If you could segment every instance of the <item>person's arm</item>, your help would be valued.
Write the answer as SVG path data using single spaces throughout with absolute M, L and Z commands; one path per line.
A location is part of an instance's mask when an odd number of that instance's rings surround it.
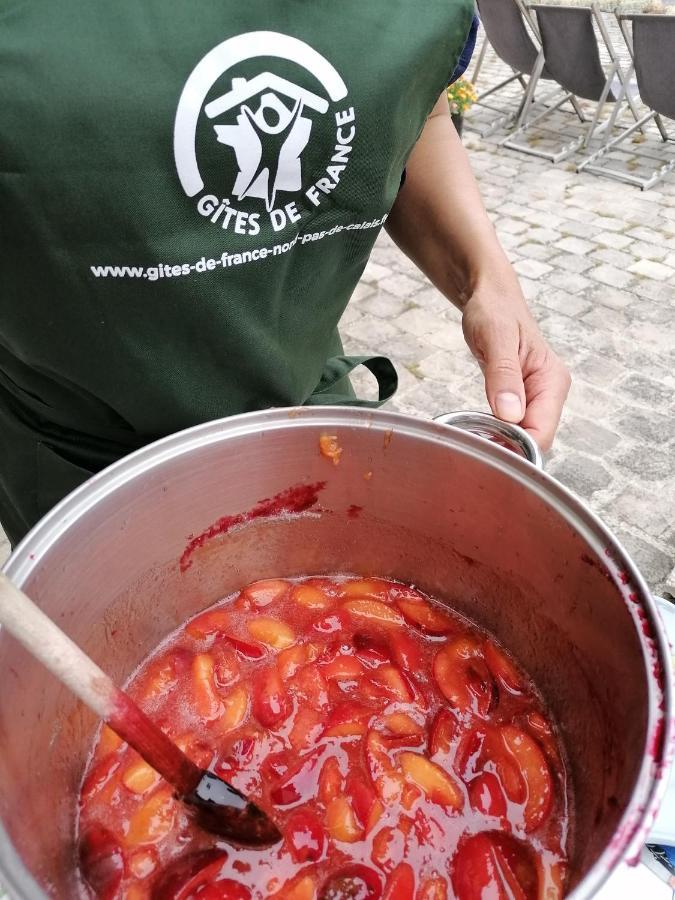
M 516 274 L 507 259 L 486 212 L 465 151 L 451 121 L 445 93 L 434 108 L 406 165 L 406 179 L 387 221 L 387 230 L 399 247 L 416 263 L 436 287 L 462 311 L 465 340 L 484 371 L 487 400 L 496 416 L 524 426 L 545 450 L 551 445 L 570 386 L 568 369 L 547 345 L 527 307 Z

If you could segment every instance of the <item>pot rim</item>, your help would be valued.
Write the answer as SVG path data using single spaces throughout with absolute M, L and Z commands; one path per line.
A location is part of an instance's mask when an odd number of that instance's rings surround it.
M 567 900 L 588 900 L 599 890 L 620 860 L 637 860 L 667 786 L 666 774 L 675 750 L 675 722 L 673 718 L 673 673 L 667 637 L 654 600 L 638 570 L 619 541 L 583 501 L 549 475 L 517 455 L 484 438 L 458 428 L 399 413 L 355 407 L 310 406 L 272 409 L 242 414 L 197 425 L 144 446 L 101 471 L 66 497 L 33 527 L 12 554 L 1 570 L 20 587 L 54 544 L 94 506 L 121 486 L 174 458 L 189 453 L 192 449 L 229 439 L 290 427 L 322 428 L 333 427 L 366 428 L 405 435 L 452 448 L 505 473 L 538 496 L 572 526 L 606 564 L 632 618 L 641 647 L 647 680 L 648 706 L 645 753 L 629 802 L 608 846 L 569 895 Z M 0 875 L 9 889 L 24 900 L 42 900 L 46 897 L 16 852 L 0 820 Z M 640 623 L 638 609 L 647 617 Z

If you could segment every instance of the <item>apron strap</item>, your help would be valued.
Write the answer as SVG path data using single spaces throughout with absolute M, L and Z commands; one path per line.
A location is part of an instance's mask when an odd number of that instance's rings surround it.
M 321 379 L 317 387 L 303 405 L 343 405 L 376 408 L 382 405 L 394 395 L 398 386 L 398 377 L 391 360 L 383 356 L 334 356 L 326 362 Z M 364 365 L 376 378 L 379 390 L 378 400 L 361 400 L 348 393 L 349 387 L 348 383 L 343 387 L 339 383 L 360 365 Z

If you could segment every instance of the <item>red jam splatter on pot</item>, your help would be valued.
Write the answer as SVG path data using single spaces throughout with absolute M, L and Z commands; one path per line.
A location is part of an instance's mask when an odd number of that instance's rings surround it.
M 198 828 L 160 777 L 106 727 L 102 729 L 84 777 L 80 797 L 79 836 L 81 874 L 94 895 L 102 900 L 261 900 L 485 900 L 554 900 L 563 896 L 568 828 L 567 789 L 562 747 L 534 686 L 506 651 L 478 628 L 421 592 L 389 580 L 335 577 L 259 581 L 185 623 L 139 668 L 128 687 L 129 693 L 199 766 L 210 768 L 249 796 L 270 814 L 283 833 L 283 842 L 268 850 L 240 850 Z
M 235 528 L 261 518 L 271 518 L 284 514 L 297 514 L 305 512 L 317 503 L 319 493 L 325 488 L 326 482 L 318 482 L 314 484 L 302 484 L 286 489 L 273 497 L 261 500 L 248 512 L 222 517 L 197 536 L 191 536 L 179 562 L 180 571 L 184 573 L 191 567 L 193 555 L 210 540 L 218 536 L 226 534 Z

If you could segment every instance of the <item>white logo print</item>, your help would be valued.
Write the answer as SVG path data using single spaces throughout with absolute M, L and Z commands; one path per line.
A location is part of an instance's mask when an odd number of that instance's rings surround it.
M 234 184 L 234 191 L 239 200 L 249 196 L 264 199 L 269 212 L 273 208 L 277 189 L 296 193 L 302 187 L 300 156 L 308 142 L 312 123 L 310 119 L 301 115 L 305 103 L 321 113 L 328 109 L 326 101 L 286 80 L 266 72 L 247 82 L 243 79 L 233 79 L 231 92 L 206 106 L 206 115 L 213 118 L 241 103 L 236 125 L 214 125 L 219 141 L 234 148 L 240 172 Z M 261 135 L 276 136 L 271 152 L 264 154 Z M 242 101 L 260 95 L 258 108 L 255 113 Z M 271 118 L 277 120 L 276 125 L 267 121 L 266 113 L 269 109 L 272 113 Z M 293 105 L 289 108 L 281 99 L 280 94 L 290 99 Z
M 260 230 L 259 219 L 266 213 L 275 232 L 300 220 L 303 214 L 289 197 L 302 191 L 313 206 L 317 206 L 337 185 L 349 159 L 355 134 L 355 115 L 352 107 L 336 106 L 348 96 L 345 83 L 332 65 L 309 45 L 293 37 L 273 32 L 251 32 L 228 39 L 211 50 L 197 65 L 187 80 L 178 104 L 174 133 L 174 156 L 181 185 L 188 197 L 198 197 L 197 211 L 220 227 L 242 234 L 257 234 Z M 231 186 L 231 196 L 222 198 L 206 192 L 197 157 L 196 134 L 202 114 L 210 121 L 215 141 L 230 148 L 234 155 L 238 171 Z M 336 135 L 328 147 L 325 174 L 310 184 L 303 184 L 302 154 L 312 137 L 313 117 L 324 117 L 332 107 Z M 261 71 L 248 80 L 233 73 L 229 91 L 205 104 L 206 96 L 218 79 L 241 62 L 265 57 Z M 274 73 L 273 58 L 294 62 L 310 72 L 325 92 L 323 96 Z M 235 209 L 233 202 L 245 204 Z

